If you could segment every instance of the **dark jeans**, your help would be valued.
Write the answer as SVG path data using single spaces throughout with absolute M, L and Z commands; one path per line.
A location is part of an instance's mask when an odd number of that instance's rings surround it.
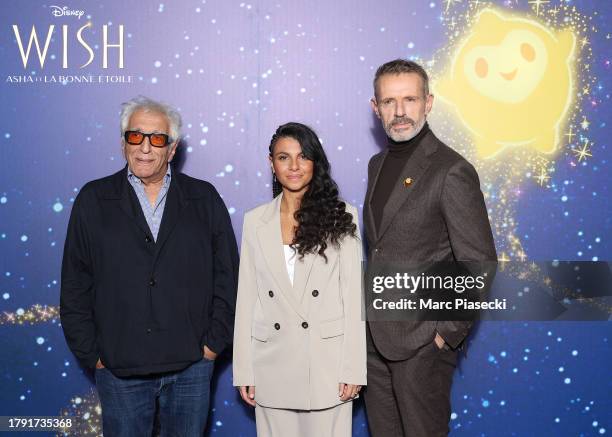
M 159 417 L 160 437 L 179 436 L 202 436 L 206 423 L 209 407 L 210 383 L 214 365 L 213 361 L 204 359 L 181 371 L 148 377 L 118 378 L 107 369 L 96 369 L 95 378 L 102 409 L 103 425 L 103 433 L 105 437 L 151 437 L 153 430 L 157 403 L 159 407 Z
M 368 383 L 364 395 L 366 409 L 370 430 L 373 437 L 438 437 L 447 436 L 449 432 L 448 424 L 451 412 L 450 398 L 453 375 L 457 361 L 457 352 L 449 349 L 447 345 L 441 350 L 433 341 L 422 347 L 414 357 L 401 361 L 388 361 L 372 345 L 368 343 Z

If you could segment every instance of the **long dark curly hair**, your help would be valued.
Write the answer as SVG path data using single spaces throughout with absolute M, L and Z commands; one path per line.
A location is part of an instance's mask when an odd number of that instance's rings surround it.
M 313 177 L 301 200 L 299 209 L 295 212 L 294 217 L 298 224 L 291 247 L 303 258 L 306 253 L 316 253 L 322 256 L 327 263 L 327 258 L 324 252 L 330 244 L 338 247 L 343 237 L 348 236 L 356 237 L 356 226 L 353 222 L 352 214 L 346 211 L 346 204 L 338 198 L 338 189 L 337 185 L 330 175 L 330 165 L 322 146 L 315 132 L 309 127 L 301 123 L 291 122 L 280 126 L 272 137 L 269 148 L 270 156 L 273 156 L 274 146 L 279 139 L 287 137 L 295 139 L 301 146 L 303 155 L 313 162 Z M 274 177 L 272 187 L 274 198 L 282 192 L 282 186 Z

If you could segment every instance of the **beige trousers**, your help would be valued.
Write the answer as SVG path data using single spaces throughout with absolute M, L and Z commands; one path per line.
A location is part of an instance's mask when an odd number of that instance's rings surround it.
M 257 436 L 261 437 L 350 437 L 352 432 L 352 402 L 348 402 L 323 410 L 295 410 L 271 408 L 256 405 L 255 411 Z

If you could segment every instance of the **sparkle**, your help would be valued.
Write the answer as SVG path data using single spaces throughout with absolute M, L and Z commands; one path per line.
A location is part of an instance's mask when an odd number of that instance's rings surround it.
M 540 6 L 544 4 L 549 3 L 549 0 L 532 0 L 528 1 L 529 4 L 534 5 L 536 11 L 536 15 L 539 16 L 540 12 Z
M 462 0 L 444 0 L 446 4 L 446 7 L 445 12 L 448 12 L 449 9 L 453 3 L 458 3 Z
M 569 145 L 572 141 L 572 139 L 575 135 L 575 133 L 573 131 L 573 126 L 570 125 L 570 127 L 568 131 L 565 135 L 568 139 L 568 143 Z
M 590 144 L 588 139 L 585 139 L 581 148 L 577 149 L 576 148 L 572 148 L 572 150 L 577 158 L 579 163 L 580 162 L 588 157 L 592 157 L 592 154 L 589 148 Z
M 548 173 L 546 169 L 544 168 L 542 168 L 537 176 L 535 176 L 535 180 L 541 185 L 539 186 L 544 186 L 546 182 L 550 179 L 550 176 L 548 176 Z
M 586 37 L 582 38 L 580 42 L 582 47 L 584 47 L 589 44 L 589 41 L 587 37 L 585 36 Z
M 583 115 L 583 119 L 581 123 L 581 126 L 583 130 L 587 130 L 589 128 L 590 124 L 590 123 L 585 115 L 584 117 Z
M 49 306 L 37 304 L 26 310 L 20 308 L 13 312 L 5 312 L 0 313 L 0 325 L 23 325 L 25 324 L 32 325 L 36 323 L 42 323 L 51 321 L 59 318 L 59 307 L 55 306 Z
M 69 406 L 61 410 L 60 415 L 64 417 L 79 417 L 83 419 L 73 423 L 73 426 L 69 429 L 64 430 L 66 435 L 95 436 L 100 435 L 102 421 L 100 404 L 97 396 L 95 390 L 91 389 L 88 393 L 80 396 L 76 396 L 72 398 Z

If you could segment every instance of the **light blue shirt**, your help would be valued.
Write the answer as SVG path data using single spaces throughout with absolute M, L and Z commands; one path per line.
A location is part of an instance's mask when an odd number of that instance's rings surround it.
M 128 180 L 134 189 L 147 223 L 154 239 L 156 241 L 160 227 L 168 191 L 171 179 L 171 167 L 168 163 L 167 172 L 164 178 L 162 186 L 158 194 L 154 206 L 150 203 L 145 191 L 145 187 L 141 180 L 135 175 L 133 174 L 128 165 Z

